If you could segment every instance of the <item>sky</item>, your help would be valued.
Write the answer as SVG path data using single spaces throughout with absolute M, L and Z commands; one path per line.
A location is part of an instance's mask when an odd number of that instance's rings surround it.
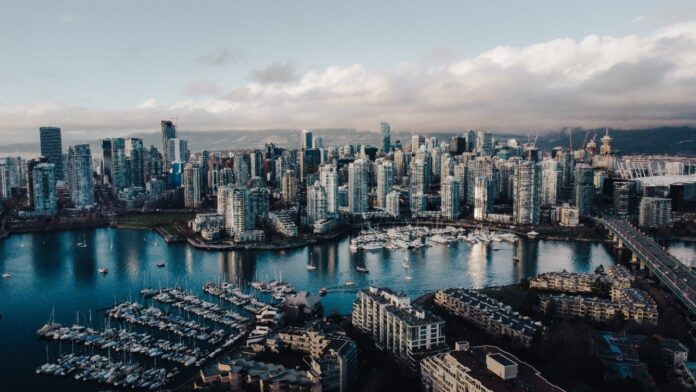
M 180 130 L 347 128 L 378 131 L 380 121 L 389 121 L 395 130 L 428 131 L 479 129 L 538 133 L 568 127 L 602 127 L 627 128 L 666 125 L 696 124 L 696 2 L 690 1 L 397 1 L 178 1 L 174 0 L 104 1 L 0 1 L 0 144 L 35 141 L 40 125 L 60 126 L 67 138 L 78 140 L 157 130 L 161 119 L 177 118 Z

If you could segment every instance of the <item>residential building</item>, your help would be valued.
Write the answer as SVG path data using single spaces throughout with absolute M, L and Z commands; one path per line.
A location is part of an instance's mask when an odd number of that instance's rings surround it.
M 626 320 L 630 320 L 640 324 L 656 325 L 658 318 L 657 306 L 647 293 L 637 289 L 627 288 L 629 289 L 612 290 L 614 299 L 561 294 L 557 295 L 540 295 L 540 308 L 542 312 L 550 314 L 560 318 L 587 318 L 600 322 L 607 322 L 612 320 L 619 314 Z
M 459 203 L 460 199 L 459 194 L 459 181 L 452 176 L 448 176 L 441 182 L 441 211 L 443 219 L 453 220 L 459 217 L 460 213 L 460 207 Z
M 49 216 L 57 214 L 57 204 L 56 181 L 55 173 L 56 167 L 54 163 L 40 163 L 33 167 L 33 190 L 34 210 L 36 214 Z
M 269 212 L 268 217 L 269 222 L 273 229 L 280 234 L 289 237 L 296 237 L 298 234 L 298 230 L 297 226 L 290 216 L 290 213 L 286 210 L 277 211 Z
M 82 208 L 94 205 L 94 191 L 93 182 L 92 161 L 90 148 L 88 144 L 83 144 L 70 147 L 68 153 L 68 182 L 71 199 L 75 207 Z
M 540 323 L 511 310 L 511 308 L 492 298 L 473 290 L 452 288 L 437 291 L 435 297 L 435 304 L 458 316 L 463 318 L 489 333 L 498 336 L 506 336 L 515 342 L 526 347 L 530 347 L 536 335 L 543 327 Z
M 563 175 L 561 162 L 551 158 L 546 158 L 541 163 L 541 204 L 553 206 L 557 204 L 561 198 L 563 182 Z
M 350 213 L 355 214 L 361 214 L 368 211 L 368 201 L 367 166 L 369 162 L 363 159 L 358 159 L 349 164 L 348 173 L 349 177 L 348 182 L 348 204 Z
M 310 224 L 313 225 L 316 221 L 326 219 L 327 215 L 327 194 L 324 187 L 317 181 L 307 189 L 307 216 Z
M 591 166 L 585 163 L 581 163 L 575 166 L 575 204 L 581 217 L 590 215 L 592 211 L 594 200 L 594 195 L 595 191 L 593 178 L 594 176 L 593 170 Z
M 412 304 L 408 296 L 395 293 L 391 289 L 370 287 L 368 289 L 359 291 L 353 306 L 352 321 L 353 326 L 371 337 L 379 349 L 390 353 L 413 373 L 417 374 L 419 370 L 419 363 L 422 358 L 446 350 L 444 326 L 446 321 L 419 307 Z
M 292 170 L 287 170 L 283 175 L 281 181 L 281 192 L 282 200 L 286 203 L 292 203 L 296 202 L 297 198 L 297 178 Z
M 382 208 L 386 208 L 386 199 L 387 195 L 392 189 L 394 178 L 394 167 L 393 162 L 381 159 L 380 159 L 375 162 L 375 167 L 377 179 L 376 196 L 376 206 Z
M 478 177 L 475 179 L 474 192 L 474 219 L 478 221 L 487 220 L 488 215 L 492 213 L 494 204 L 493 196 L 494 192 L 493 187 L 494 185 L 492 180 L 487 177 Z
M 334 165 L 329 164 L 325 164 L 320 167 L 320 183 L 326 192 L 327 204 L 327 214 L 336 214 L 338 211 L 338 176 Z
M 326 327 L 319 323 L 315 323 L 307 328 L 290 327 L 279 331 L 277 337 L 268 341 L 277 352 L 285 348 L 309 354 L 303 359 L 308 368 L 308 376 L 309 380 L 322 385 L 322 392 L 332 391 L 339 392 L 348 392 L 351 383 L 357 378 L 357 345 L 341 331 Z
M 200 208 L 202 203 L 201 180 L 201 169 L 198 163 L 192 162 L 188 162 L 185 167 L 183 172 L 184 204 L 185 208 Z
M 563 389 L 551 383 L 536 369 L 529 364 L 520 360 L 512 354 L 496 346 L 482 346 L 470 347 L 468 342 L 457 342 L 455 350 L 445 353 L 441 353 L 424 359 L 421 364 L 421 379 L 426 392 L 498 392 L 502 391 L 519 392 L 564 392 Z
M 540 211 L 541 197 L 540 193 L 541 187 L 541 181 L 538 164 L 528 161 L 522 161 L 515 167 L 513 185 L 513 223 L 523 225 L 537 225 L 540 221 Z
M 672 220 L 671 207 L 672 209 L 671 199 L 667 198 L 647 197 L 643 197 L 641 200 L 639 210 L 639 226 L 648 229 L 653 229 L 671 226 Z

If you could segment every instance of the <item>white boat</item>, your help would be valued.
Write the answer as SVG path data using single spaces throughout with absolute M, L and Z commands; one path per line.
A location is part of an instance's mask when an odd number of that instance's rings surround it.
M 354 285 L 354 282 L 352 281 L 346 281 L 344 284 L 344 285 L 349 287 Z
M 405 279 L 409 281 L 412 280 L 412 276 L 411 275 L 407 275 L 406 274 Z
M 361 266 L 357 266 L 359 267 L 356 267 L 356 269 L 358 272 L 365 273 L 369 273 L 369 270 L 366 268 Z
M 535 231 L 531 231 L 527 233 L 527 237 L 531 239 L 532 239 L 536 238 L 539 234 L 539 233 Z
M 306 267 L 307 270 L 315 270 L 318 268 L 314 265 L 310 264 L 309 263 Z
M 98 272 L 102 274 L 108 274 L 108 269 L 104 267 L 102 267 L 98 269 Z
M 402 264 L 403 268 L 408 269 L 410 268 L 410 264 L 406 262 L 405 262 L 403 263 Z
M 11 274 L 8 272 L 4 272 L 2 275 L 3 278 L 7 278 L 11 277 Z

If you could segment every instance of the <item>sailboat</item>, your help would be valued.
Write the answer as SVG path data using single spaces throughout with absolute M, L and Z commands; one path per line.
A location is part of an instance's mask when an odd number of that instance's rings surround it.
M 310 252 L 309 264 L 306 265 L 306 269 L 309 270 L 316 270 L 317 268 L 317 267 L 313 262 L 311 255 L 311 253 Z
M 86 238 L 86 233 L 84 239 L 85 240 L 80 240 L 77 242 L 77 246 L 81 248 L 83 248 L 87 247 Z

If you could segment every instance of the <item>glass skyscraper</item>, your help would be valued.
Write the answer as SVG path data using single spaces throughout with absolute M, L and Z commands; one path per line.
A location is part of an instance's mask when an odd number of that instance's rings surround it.
M 62 150 L 61 129 L 57 127 L 40 127 L 40 143 L 41 155 L 47 158 L 48 162 L 54 164 L 55 168 L 55 180 L 64 180 L 64 171 Z

